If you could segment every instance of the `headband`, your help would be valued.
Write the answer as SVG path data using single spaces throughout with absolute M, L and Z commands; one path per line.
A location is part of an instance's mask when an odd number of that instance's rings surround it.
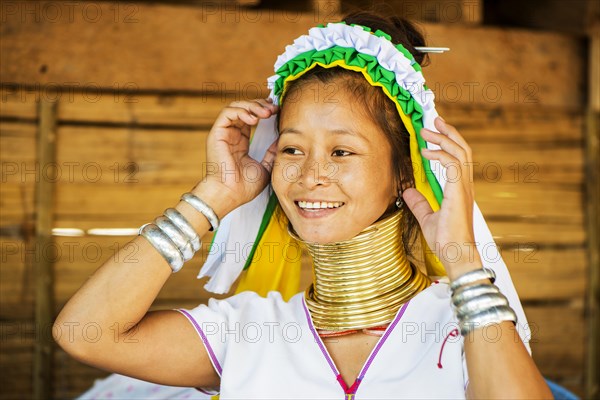
M 427 160 L 421 154 L 421 148 L 440 149 L 438 145 L 425 141 L 420 134 L 422 127 L 437 132 L 433 122 L 438 115 L 434 103 L 434 94 L 426 85 L 421 68 L 412 55 L 404 46 L 392 43 L 390 36 L 379 30 L 372 32 L 369 28 L 340 22 L 316 27 L 294 41 L 277 60 L 274 67 L 276 74 L 267 80 L 274 104 L 279 104 L 285 92 L 287 83 L 299 78 L 314 67 L 331 68 L 335 67 L 360 72 L 371 85 L 379 87 L 395 104 L 398 112 L 410 136 L 410 151 L 416 189 L 423 194 L 434 211 L 440 210 L 446 180 L 445 169 L 438 160 Z M 213 238 L 207 259 L 198 276 L 211 278 L 204 288 L 215 293 L 226 293 L 241 274 L 237 291 L 252 290 L 264 295 L 271 290 L 279 290 L 286 299 L 299 292 L 300 272 L 300 248 L 287 232 L 286 226 L 274 216 L 277 199 L 269 184 L 258 197 L 227 214 Z M 497 277 L 496 284 L 509 300 L 519 319 L 519 330 L 526 344 L 529 332 L 524 313 L 508 271 L 499 251 L 489 256 L 490 243 L 497 249 L 496 244 L 476 202 L 473 217 L 476 246 L 486 266 L 495 270 Z M 259 121 L 250 145 L 249 155 L 260 161 L 277 136 L 276 117 Z M 424 237 L 420 232 L 424 260 L 428 276 L 446 276 L 445 268 L 435 254 L 429 249 Z

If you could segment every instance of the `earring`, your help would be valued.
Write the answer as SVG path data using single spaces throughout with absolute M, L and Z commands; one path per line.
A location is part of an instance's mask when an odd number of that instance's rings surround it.
M 402 208 L 402 207 L 404 203 L 402 196 L 402 190 L 399 190 L 399 194 L 397 198 L 395 203 L 397 208 L 399 209 Z

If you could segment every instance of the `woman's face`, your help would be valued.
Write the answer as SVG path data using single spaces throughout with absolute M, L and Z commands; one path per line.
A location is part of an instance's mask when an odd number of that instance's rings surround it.
M 382 130 L 369 118 L 356 100 L 345 90 L 336 85 L 315 82 L 306 85 L 286 97 L 280 115 L 280 134 L 272 176 L 272 185 L 282 207 L 297 234 L 307 242 L 327 243 L 350 239 L 380 218 L 393 204 L 397 196 L 397 190 L 392 170 L 391 148 Z M 332 86 L 338 88 L 335 92 L 331 91 Z

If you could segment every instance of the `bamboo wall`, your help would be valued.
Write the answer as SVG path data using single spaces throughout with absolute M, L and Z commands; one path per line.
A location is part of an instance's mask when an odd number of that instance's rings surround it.
M 177 202 L 179 195 L 193 186 L 202 175 L 206 135 L 218 111 L 232 99 L 266 95 L 264 79 L 272 74 L 271 63 L 289 41 L 332 15 L 269 13 L 245 10 L 229 15 L 219 8 L 161 6 L 136 3 L 96 3 L 105 17 L 92 22 L 80 9 L 55 21 L 25 17 L 3 18 L 0 147 L 2 164 L 0 244 L 1 249 L 0 366 L 0 399 L 32 396 L 34 344 L 50 336 L 49 326 L 35 326 L 36 265 L 42 260 L 51 263 L 53 278 L 51 301 L 54 317 L 67 300 L 101 263 L 132 239 L 127 236 L 56 236 L 41 248 L 36 240 L 35 190 L 40 181 L 51 182 L 55 194 L 48 201 L 53 228 L 134 228 L 146 223 Z M 583 130 L 585 47 L 581 40 L 564 35 L 455 24 L 423 24 L 430 44 L 452 47 L 450 53 L 432 56 L 432 64 L 424 70 L 429 85 L 436 92 L 440 114 L 461 131 L 474 150 L 476 199 L 499 245 L 522 300 L 533 331 L 532 347 L 535 359 L 543 374 L 582 395 L 586 330 L 584 315 L 587 268 L 584 217 L 584 153 Z M 206 248 L 169 280 L 153 306 L 157 308 L 192 307 L 209 297 L 195 278 L 206 252 Z M 107 373 L 82 365 L 54 347 L 52 377 L 53 395 L 57 398 L 74 397 Z M 55 165 L 39 164 L 40 103 L 55 103 Z

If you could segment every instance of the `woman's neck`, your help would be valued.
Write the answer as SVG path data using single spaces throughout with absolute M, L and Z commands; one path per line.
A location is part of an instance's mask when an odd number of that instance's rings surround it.
M 391 322 L 402 304 L 431 284 L 429 278 L 408 262 L 403 246 L 401 229 L 402 211 L 398 210 L 368 227 L 352 239 L 340 242 L 321 244 L 304 242 L 289 228 L 290 234 L 297 240 L 305 245 L 313 260 L 313 283 L 305 292 L 306 301 L 316 328 L 334 332 L 352 329 L 360 329 L 378 326 Z

